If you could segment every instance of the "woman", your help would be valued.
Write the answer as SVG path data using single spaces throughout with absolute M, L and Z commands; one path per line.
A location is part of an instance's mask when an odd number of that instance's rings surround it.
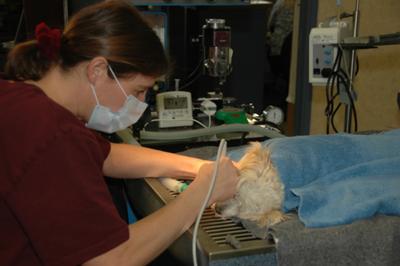
M 110 133 L 124 128 L 137 121 L 145 107 L 143 102 L 146 91 L 167 69 L 167 61 L 161 44 L 157 37 L 132 6 L 121 1 L 106 1 L 81 10 L 72 18 L 62 34 L 41 23 L 36 30 L 36 40 L 19 44 L 10 52 L 5 74 L 13 80 L 0 80 L 0 119 L 3 129 L 0 134 L 0 265 L 142 265 L 148 263 L 192 225 L 209 188 L 213 165 L 205 161 L 131 145 L 109 143 L 99 136 L 93 129 Z M 132 225 L 126 225 L 117 214 L 103 179 L 103 175 L 127 178 L 167 176 L 181 176 L 196 177 L 187 190 L 162 209 Z M 237 182 L 237 171 L 230 160 L 224 158 L 220 165 L 220 171 L 215 188 L 209 203 L 227 199 L 233 196 Z

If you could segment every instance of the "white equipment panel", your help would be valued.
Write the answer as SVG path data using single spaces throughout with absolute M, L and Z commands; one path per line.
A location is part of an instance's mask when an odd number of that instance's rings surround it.
M 337 22 L 335 26 L 327 27 L 321 27 L 313 28 L 310 33 L 309 40 L 309 82 L 315 85 L 325 85 L 331 72 L 332 72 L 338 49 L 338 45 L 344 37 L 348 37 L 351 33 L 347 23 L 341 22 L 338 27 Z
M 192 114 L 193 110 L 192 105 L 192 100 L 190 92 L 182 91 L 167 91 L 169 92 L 158 93 L 156 96 L 156 103 L 160 128 L 176 127 L 185 126 L 193 126 L 193 118 Z

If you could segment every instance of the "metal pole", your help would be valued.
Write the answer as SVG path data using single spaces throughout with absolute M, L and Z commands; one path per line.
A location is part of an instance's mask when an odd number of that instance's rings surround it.
M 351 59 L 349 81 L 349 90 L 350 94 L 349 97 L 353 97 L 354 94 L 353 85 L 355 74 L 356 52 L 355 48 L 351 52 Z M 351 123 L 352 115 L 351 102 L 349 98 L 349 102 L 346 104 L 345 109 L 345 120 L 344 131 L 350 133 L 351 131 Z M 359 23 L 359 18 L 360 12 L 359 8 L 360 0 L 356 0 L 356 5 L 354 13 L 353 22 L 353 37 L 357 37 L 358 35 Z M 353 100 L 355 100 L 354 97 Z
M 319 0 L 299 0 L 300 8 L 299 21 L 297 21 L 298 39 L 298 51 L 306 51 L 305 53 L 301 52 L 297 53 L 296 79 L 295 110 L 295 116 L 294 135 L 308 135 L 310 132 L 311 105 L 312 93 L 311 85 L 308 80 L 308 74 L 309 64 L 308 55 L 309 33 L 311 29 L 317 24 L 318 4 Z
M 69 16 L 68 1 L 69 0 L 64 0 L 63 3 L 63 7 L 64 23 L 64 28 L 67 25 Z

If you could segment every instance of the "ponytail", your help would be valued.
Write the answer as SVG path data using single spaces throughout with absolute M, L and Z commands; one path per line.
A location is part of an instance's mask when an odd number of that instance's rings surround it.
M 52 64 L 58 61 L 61 42 L 61 31 L 57 29 L 51 29 L 43 22 L 36 26 L 35 33 L 35 40 L 19 44 L 9 53 L 7 63 L 5 67 L 6 76 L 11 79 L 18 80 L 38 80 L 45 74 Z
M 39 50 L 38 45 L 36 40 L 32 40 L 16 45 L 9 53 L 7 58 L 7 62 L 5 66 L 5 72 L 6 78 L 20 81 L 27 80 L 39 80 L 49 69 L 54 62 L 52 62 L 43 57 Z

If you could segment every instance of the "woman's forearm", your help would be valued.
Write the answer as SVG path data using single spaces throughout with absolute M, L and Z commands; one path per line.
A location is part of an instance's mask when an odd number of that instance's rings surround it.
M 207 161 L 181 155 L 156 150 L 138 146 L 123 144 L 111 144 L 111 151 L 104 164 L 103 171 L 106 176 L 126 178 L 149 177 L 194 177 L 197 173 L 201 165 Z
M 115 248 L 95 258 L 84 264 L 90 266 L 117 265 L 146 265 L 159 254 L 192 225 L 206 197 L 211 181 L 214 168 L 214 164 L 204 164 L 199 171 L 198 176 L 185 191 L 172 201 L 162 208 L 139 221 L 129 226 L 130 235 L 129 240 Z M 214 190 L 210 199 L 208 205 L 216 201 L 223 201 L 233 196 L 236 191 L 238 176 L 237 170 L 229 160 L 226 158 L 220 162 L 218 177 L 215 182 Z
M 203 185 L 192 184 L 188 189 L 167 205 L 157 211 L 133 224 L 129 225 L 129 240 L 115 248 L 83 264 L 86 266 L 120 265 L 146 265 L 164 250 L 185 231 L 190 227 L 199 211 L 207 192 L 207 186 Z M 193 182 L 202 182 L 201 178 L 199 180 Z

